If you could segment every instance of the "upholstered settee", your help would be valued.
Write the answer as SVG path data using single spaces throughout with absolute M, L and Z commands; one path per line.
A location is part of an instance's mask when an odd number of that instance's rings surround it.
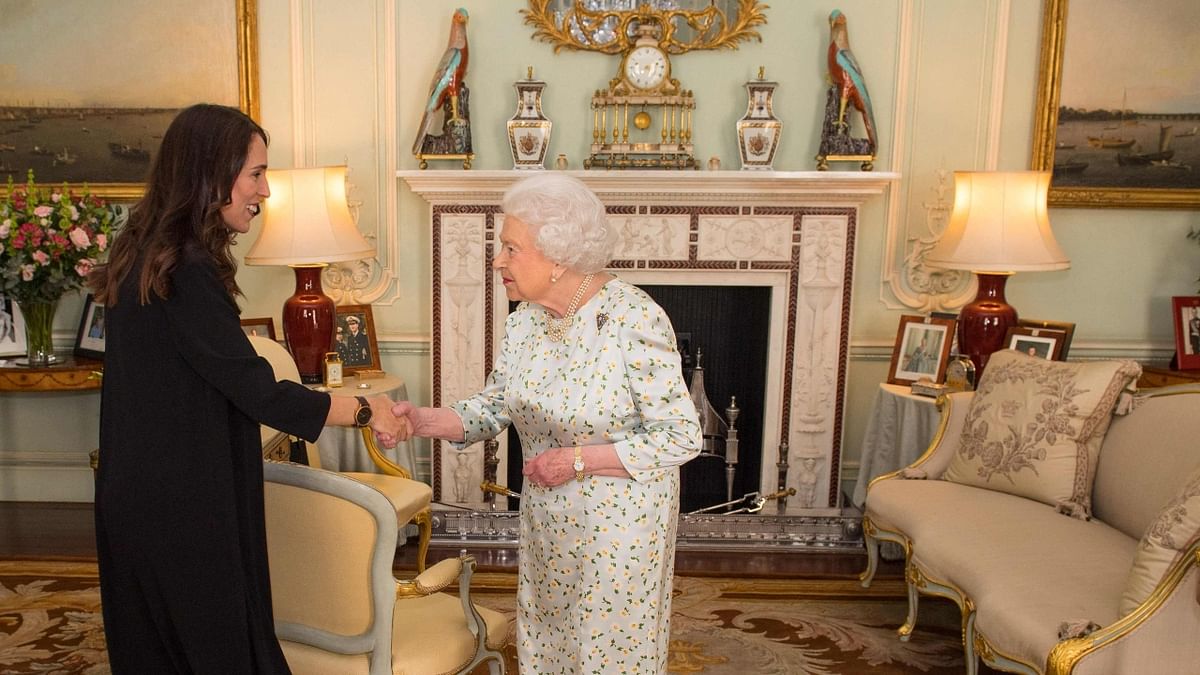
M 967 673 L 976 673 L 980 659 L 997 670 L 1035 674 L 1200 673 L 1200 384 L 1129 393 L 1138 368 L 1129 362 L 1031 363 L 1032 358 L 1005 354 L 989 363 L 978 392 L 956 393 L 940 399 L 941 424 L 929 449 L 908 468 L 876 478 L 869 486 L 863 515 L 869 563 L 861 578 L 867 587 L 876 571 L 880 541 L 896 542 L 904 549 L 910 614 L 898 634 L 905 641 L 917 625 L 919 594 L 947 597 L 960 606 Z M 1055 473 L 1063 479 L 1057 488 L 1044 490 Z M 1056 456 L 1047 439 L 1070 452 Z M 1029 478 L 1043 484 L 1030 488 Z

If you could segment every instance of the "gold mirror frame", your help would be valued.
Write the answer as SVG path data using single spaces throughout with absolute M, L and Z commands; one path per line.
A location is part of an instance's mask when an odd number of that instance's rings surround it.
M 651 23 L 661 26 L 663 33 L 658 41 L 668 53 L 677 54 L 700 49 L 737 49 L 738 42 L 762 38 L 755 28 L 766 23 L 764 11 L 769 7 L 755 0 L 738 0 L 737 15 L 731 20 L 715 3 L 702 10 L 678 9 L 656 9 L 645 1 L 635 10 L 589 10 L 576 3 L 562 13 L 561 19 L 556 22 L 553 11 L 548 8 L 554 0 L 529 0 L 529 8 L 521 10 L 527 24 L 535 29 L 533 38 L 553 44 L 555 53 L 563 49 L 619 54 L 629 49 L 637 36 L 631 36 L 631 23 Z M 579 40 L 571 28 L 575 25 L 583 34 L 593 34 L 609 20 L 615 20 L 614 39 L 601 45 Z M 676 38 L 677 25 L 685 25 L 694 31 L 696 37 L 687 42 Z
M 256 121 L 260 121 L 259 94 L 257 0 L 224 0 L 234 3 L 236 16 L 238 107 Z M 145 183 L 103 182 L 87 182 L 86 185 L 91 194 L 113 201 L 133 201 L 141 198 L 145 191 Z M 61 183 L 38 183 L 41 188 L 52 189 L 61 187 Z M 82 191 L 85 183 L 69 183 L 69 190 Z M 0 199 L 7 194 L 7 185 L 0 182 Z M 19 185 L 25 182 L 14 177 L 15 184 Z
M 1053 170 L 1057 139 L 1058 119 L 1062 82 L 1068 0 L 1045 0 L 1040 61 L 1039 85 L 1036 105 L 1032 165 L 1035 170 Z M 1055 187 L 1052 181 L 1047 203 L 1052 207 L 1114 207 L 1137 208 L 1172 208 L 1189 209 L 1200 208 L 1200 190 L 1183 188 Z M 1076 36 L 1078 40 L 1088 36 Z

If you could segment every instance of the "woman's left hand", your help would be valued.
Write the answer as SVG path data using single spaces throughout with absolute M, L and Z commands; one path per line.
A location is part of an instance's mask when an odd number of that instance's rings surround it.
M 575 478 L 574 459 L 574 449 L 570 447 L 549 448 L 524 464 L 522 472 L 527 482 L 537 486 L 546 487 L 556 487 L 566 483 Z

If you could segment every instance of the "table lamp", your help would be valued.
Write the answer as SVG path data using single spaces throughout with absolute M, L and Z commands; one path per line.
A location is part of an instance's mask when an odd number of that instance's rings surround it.
M 1053 236 L 1048 217 L 1047 198 L 1051 175 L 1049 171 L 985 172 L 955 172 L 955 197 L 949 222 L 941 239 L 926 257 L 925 262 L 932 266 L 973 271 L 978 278 L 978 292 L 974 300 L 962 308 L 958 320 L 958 352 L 971 358 L 980 376 L 992 352 L 1002 348 L 1008 328 L 1017 325 L 1017 310 L 1006 302 L 1004 291 L 1008 277 L 1017 272 L 1067 269 L 1071 265 Z
M 283 304 L 282 323 L 285 339 L 304 383 L 321 383 L 324 354 L 332 350 L 335 324 L 335 302 L 322 291 L 321 274 L 328 263 L 357 260 L 374 256 L 377 249 L 362 237 L 350 215 L 345 190 L 346 166 L 270 170 L 266 172 L 272 195 L 264 202 L 264 219 L 260 235 L 245 257 L 248 265 L 289 265 L 295 272 L 295 293 Z

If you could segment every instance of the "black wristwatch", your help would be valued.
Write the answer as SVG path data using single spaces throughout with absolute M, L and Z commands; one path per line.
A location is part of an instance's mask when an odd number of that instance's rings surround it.
M 360 428 L 368 426 L 372 419 L 373 413 L 368 401 L 364 396 L 355 396 L 360 406 L 355 410 L 354 419 L 355 426 Z

